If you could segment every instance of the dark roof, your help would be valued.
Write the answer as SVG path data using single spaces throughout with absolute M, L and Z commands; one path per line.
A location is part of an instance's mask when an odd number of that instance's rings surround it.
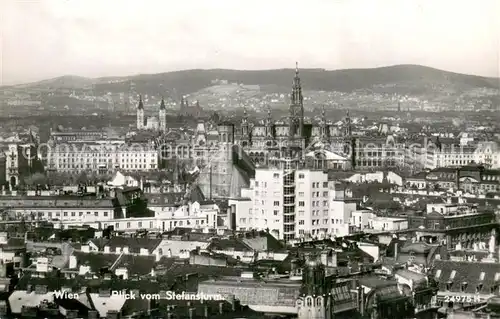
M 118 257 L 120 255 L 110 254 L 89 253 L 77 252 L 73 253 L 77 260 L 78 265 L 88 265 L 93 273 L 99 273 L 103 268 L 107 268 L 111 267 Z
M 227 121 L 221 121 L 223 122 L 219 122 L 218 125 L 219 126 L 234 126 L 234 123 Z
M 121 259 L 116 268 L 120 268 L 122 267 L 127 268 L 129 276 L 132 275 L 137 275 L 142 276 L 151 274 L 151 270 L 155 268 L 156 260 L 155 256 L 142 256 L 124 255 Z
M 130 253 L 140 253 L 141 248 L 147 249 L 150 254 L 156 249 L 161 242 L 161 239 L 144 238 L 124 237 L 119 236 L 115 236 L 110 239 L 104 246 L 109 246 L 112 252 L 119 248 L 128 247 Z
M 364 277 L 359 280 L 359 283 L 364 286 L 371 288 L 379 288 L 397 285 L 397 282 L 392 280 L 383 279 L 378 277 L 372 276 L 368 276 L 370 277 Z
M 469 262 L 441 260 L 435 260 L 432 272 L 434 279 L 438 282 L 439 290 L 446 291 L 472 293 L 476 293 L 478 288 L 480 293 L 487 294 L 491 294 L 491 289 L 498 285 L 500 280 L 500 263 L 491 263 Z M 453 278 L 450 277 L 453 271 L 455 272 Z M 467 286 L 463 288 L 463 283 L 467 283 Z M 465 292 L 461 289 L 465 288 Z
M 25 246 L 25 242 L 24 238 L 15 238 L 11 237 L 10 239 L 9 237 L 6 244 L 0 244 L 0 248 L 1 248 L 4 250 L 13 249 L 24 248 Z
M 236 239 L 219 239 L 212 241 L 212 242 L 207 248 L 207 250 L 230 251 L 253 251 L 249 246 L 240 240 Z

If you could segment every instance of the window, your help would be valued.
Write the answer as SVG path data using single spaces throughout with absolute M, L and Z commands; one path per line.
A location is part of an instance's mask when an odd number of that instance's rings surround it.
M 279 178 L 280 177 L 279 173 L 274 173 L 273 176 L 273 178 Z
M 278 210 L 274 210 L 274 216 L 277 216 L 279 212 Z
M 131 223 L 129 222 L 127 222 L 127 228 L 130 228 L 131 227 Z
M 299 205 L 300 207 L 304 207 L 305 206 L 305 202 L 303 201 L 299 201 Z
M 456 271 L 455 270 L 451 270 L 453 271 L 451 272 L 449 280 L 451 281 L 455 278 L 456 274 Z
M 300 175 L 299 173 L 299 177 L 297 178 L 302 179 L 304 178 L 304 174 L 301 173 Z
M 436 271 L 435 278 L 437 280 L 440 278 L 441 274 L 441 269 L 439 269 Z
M 305 221 L 304 223 L 304 220 L 299 220 L 299 225 L 304 225 Z
M 482 281 L 484 280 L 485 276 L 485 272 L 481 272 L 480 275 L 479 280 Z
M 274 206 L 279 206 L 280 205 L 279 201 L 274 201 Z
M 328 187 L 328 182 L 323 182 L 323 187 L 326 188 Z

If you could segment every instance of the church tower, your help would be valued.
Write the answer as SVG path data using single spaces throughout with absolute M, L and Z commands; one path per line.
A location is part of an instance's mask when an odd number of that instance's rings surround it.
M 274 136 L 274 125 L 272 117 L 271 108 L 272 107 L 268 106 L 267 115 L 267 119 L 266 117 L 265 123 L 266 137 L 271 138 L 275 137 Z
M 166 110 L 165 103 L 163 97 L 162 98 L 159 111 L 159 130 L 163 132 L 167 131 L 166 130 Z
M 241 123 L 241 137 L 240 139 L 243 147 L 245 147 L 249 146 L 251 141 L 251 137 L 250 128 L 248 120 L 248 116 L 246 108 L 244 108 L 244 114 Z
M 304 123 L 304 115 L 303 98 L 301 85 L 301 81 L 299 76 L 298 63 L 296 65 L 295 76 L 293 82 L 293 86 L 291 95 L 290 112 L 289 124 L 290 136 L 296 139 L 303 137 Z
M 140 95 L 139 100 L 139 102 L 137 108 L 137 116 L 136 114 L 137 120 L 137 129 L 139 130 L 143 130 L 145 127 L 144 111 L 144 107 L 142 99 L 142 95 Z
M 311 256 L 309 260 L 305 263 L 302 273 L 302 285 L 299 299 L 297 300 L 296 305 L 298 309 L 298 319 L 333 319 L 333 299 L 329 290 L 326 279 L 325 268 L 316 256 Z
M 322 110 L 320 132 L 320 134 L 321 140 L 326 141 L 330 138 L 329 137 L 330 134 L 327 120 L 325 107 L 323 105 Z
M 355 169 L 356 167 L 356 139 L 353 137 L 352 132 L 351 119 L 349 113 L 349 111 L 347 111 L 345 122 L 344 141 L 344 154 L 348 156 L 349 156 L 350 161 L 351 169 Z

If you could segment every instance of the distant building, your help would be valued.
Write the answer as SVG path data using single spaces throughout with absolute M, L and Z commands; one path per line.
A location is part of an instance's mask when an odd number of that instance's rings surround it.
M 137 125 L 136 123 L 137 130 L 157 130 L 163 132 L 167 131 L 166 115 L 166 111 L 165 102 L 163 98 L 160 103 L 160 107 L 159 111 L 158 118 L 154 117 L 151 117 L 146 120 L 145 115 L 144 104 L 141 95 L 140 97 L 136 112 L 136 119 Z

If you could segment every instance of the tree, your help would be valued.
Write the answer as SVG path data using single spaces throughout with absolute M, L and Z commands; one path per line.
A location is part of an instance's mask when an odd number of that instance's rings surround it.
M 40 184 L 41 185 L 45 185 L 48 183 L 48 179 L 44 174 L 40 173 L 36 173 L 34 174 L 33 174 L 24 178 L 24 184 L 27 186 L 32 187 Z
M 49 185 L 58 186 L 66 185 L 71 183 L 72 179 L 71 175 L 67 173 L 55 172 L 51 172 L 47 177 Z
M 76 180 L 76 182 L 79 184 L 84 184 L 88 183 L 89 179 L 89 178 L 85 172 L 80 173 L 77 177 Z

